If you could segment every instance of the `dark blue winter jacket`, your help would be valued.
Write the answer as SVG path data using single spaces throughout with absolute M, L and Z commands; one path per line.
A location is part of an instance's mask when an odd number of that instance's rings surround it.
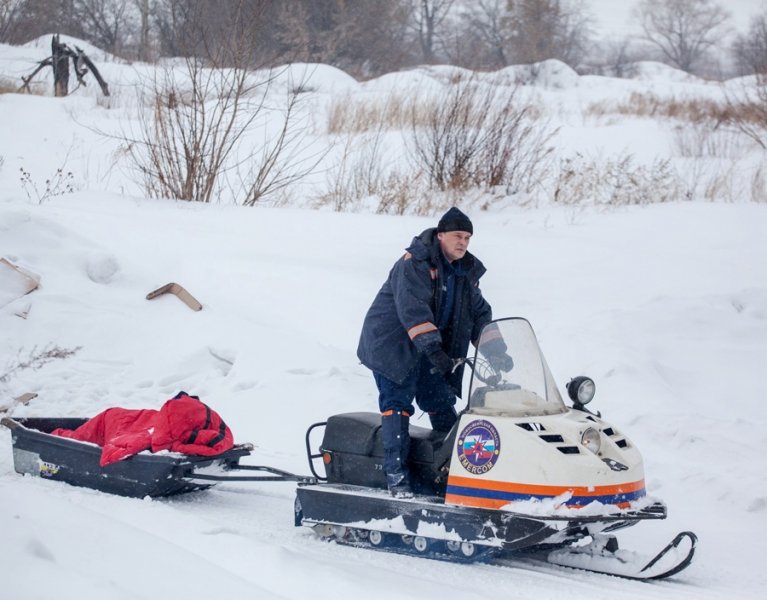
M 482 329 L 492 318 L 491 307 L 483 297 L 478 284 L 486 269 L 478 259 L 467 252 L 460 262 L 464 276 L 456 277 L 452 316 L 441 331 L 436 325 L 442 302 L 445 283 L 445 269 L 436 229 L 431 228 L 414 238 L 403 257 L 396 262 L 369 309 L 364 321 L 357 353 L 363 365 L 400 384 L 423 356 L 441 348 L 452 358 L 462 358 L 467 355 L 469 343 L 477 340 Z M 458 368 L 448 380 L 460 397 L 463 368 Z

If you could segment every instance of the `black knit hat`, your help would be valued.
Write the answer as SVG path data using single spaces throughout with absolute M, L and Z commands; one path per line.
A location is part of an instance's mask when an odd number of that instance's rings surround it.
M 437 228 L 437 232 L 462 231 L 473 234 L 473 225 L 467 215 L 466 215 L 456 207 L 452 207 L 445 213 L 439 221 Z

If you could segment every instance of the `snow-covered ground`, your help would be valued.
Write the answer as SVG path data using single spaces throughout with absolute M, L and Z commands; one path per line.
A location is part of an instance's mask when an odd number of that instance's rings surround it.
M 677 202 L 607 211 L 541 205 L 538 209 L 466 207 L 476 227 L 471 249 L 489 268 L 482 287 L 497 316 L 529 317 L 560 387 L 573 375 L 590 374 L 598 383 L 594 406 L 630 436 L 644 455 L 648 490 L 669 504 L 668 520 L 641 524 L 620 534 L 623 546 L 650 552 L 681 530 L 694 530 L 701 539 L 694 565 L 670 581 L 645 584 L 574 571 L 450 564 L 337 546 L 319 541 L 309 530 L 293 527 L 293 484 L 229 484 L 170 500 L 126 499 L 14 473 L 9 431 L 0 430 L 0 567 L 3 599 L 154 599 L 159 597 L 360 598 L 582 598 L 762 598 L 767 580 L 762 564 L 767 525 L 767 422 L 760 393 L 767 343 L 767 204 Z M 0 307 L 0 375 L 45 348 L 79 349 L 74 356 L 16 372 L 0 383 L 4 401 L 28 391 L 39 394 L 28 406 L 13 408 L 13 416 L 91 416 L 108 407 L 156 408 L 181 389 L 199 396 L 222 414 L 239 441 L 257 444 L 249 461 L 307 474 L 303 435 L 308 426 L 340 411 L 377 410 L 375 385 L 354 354 L 363 316 L 391 265 L 414 235 L 437 222 L 435 217 L 398 217 L 285 208 L 190 204 L 141 198 L 107 156 L 113 148 L 81 125 L 83 118 L 105 127 L 123 119 L 121 109 L 102 106 L 91 91 L 65 99 L 0 94 L 0 256 L 40 276 L 40 289 Z M 595 122 L 555 112 L 571 128 L 569 140 L 612 150 L 658 148 L 666 123 Z M 613 99 L 631 88 L 673 86 L 659 75 L 649 82 L 584 78 L 577 86 L 543 93 L 571 111 L 587 96 Z M 19 169 L 48 177 L 61 162 L 55 151 L 70 149 L 68 162 L 79 191 L 31 201 L 19 180 Z M 171 295 L 147 302 L 146 293 L 172 280 L 183 284 L 205 307 L 194 313 Z M 0 46 L 0 66 L 10 63 L 29 50 Z M 123 67 L 111 65 L 113 82 Z

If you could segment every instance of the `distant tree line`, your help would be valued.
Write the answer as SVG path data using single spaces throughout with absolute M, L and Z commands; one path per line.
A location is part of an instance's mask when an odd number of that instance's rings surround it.
M 635 16 L 642 33 L 635 38 L 607 42 L 595 40 L 592 29 L 594 17 L 583 0 L 0 0 L 0 43 L 21 44 L 51 32 L 79 37 L 110 53 L 128 60 L 155 60 L 162 57 L 195 57 L 204 59 L 237 41 L 237 61 L 245 59 L 253 66 L 267 66 L 290 62 L 320 62 L 334 65 L 358 77 L 370 77 L 420 64 L 451 64 L 477 70 L 499 69 L 512 64 L 526 64 L 557 58 L 580 71 L 624 75 L 629 64 L 637 60 L 661 60 L 685 71 L 714 76 L 720 57 L 726 57 L 729 71 L 740 73 L 762 72 L 767 64 L 767 12 L 754 18 L 748 31 L 737 36 L 729 48 L 722 47 L 730 21 L 724 0 L 639 0 Z

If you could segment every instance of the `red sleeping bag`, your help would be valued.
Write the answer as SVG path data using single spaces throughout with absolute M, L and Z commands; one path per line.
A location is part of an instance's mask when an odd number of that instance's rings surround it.
M 218 414 L 194 396 L 181 392 L 177 396 L 165 402 L 160 410 L 146 409 L 135 410 L 120 408 L 110 408 L 95 416 L 75 430 L 57 429 L 50 433 L 63 437 L 94 443 L 103 448 L 99 465 L 106 466 L 148 449 L 154 452 L 165 450 L 193 455 L 212 456 L 230 450 L 234 444 L 232 432 Z

